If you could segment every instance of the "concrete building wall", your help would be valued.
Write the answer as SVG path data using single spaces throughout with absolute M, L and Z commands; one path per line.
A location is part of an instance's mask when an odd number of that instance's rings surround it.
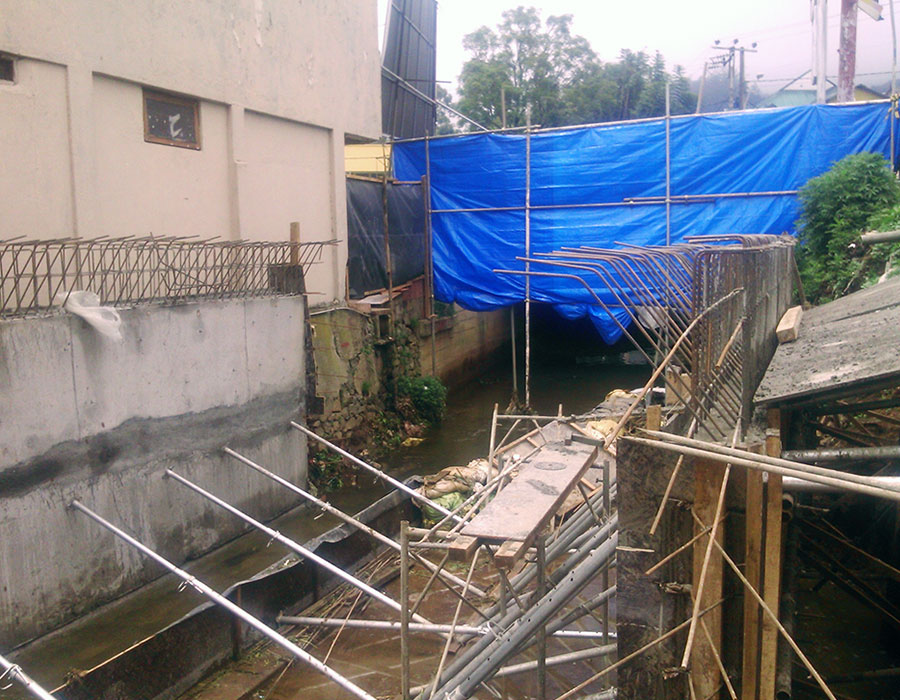
M 230 446 L 298 484 L 306 481 L 306 441 L 289 423 L 303 414 L 305 377 L 303 300 L 300 296 L 143 307 L 122 311 L 124 342 L 107 341 L 81 319 L 67 315 L 0 323 L 0 509 L 0 646 L 9 648 L 49 630 L 161 574 L 161 569 L 66 507 L 76 498 L 177 563 L 199 555 L 243 532 L 241 521 L 162 476 L 169 467 L 260 519 L 268 519 L 296 504 L 290 494 L 226 456 L 221 448 Z
M 64 235 L 210 235 L 285 240 L 292 220 L 300 220 L 307 240 L 340 239 L 309 284 L 315 304 L 344 298 L 346 257 L 346 219 L 343 174 L 344 137 L 376 138 L 380 133 L 380 67 L 375 0 L 234 0 L 216 3 L 164 3 L 148 0 L 112 4 L 78 0 L 49 3 L 13 0 L 4 3 L 0 34 L 0 52 L 17 57 L 15 84 L 0 83 L 0 140 L 4 148 L 4 171 L 0 178 L 0 199 L 15 203 L 13 214 L 0 218 L 0 237 L 23 235 L 46 238 Z M 199 99 L 202 150 L 196 151 L 143 141 L 143 86 Z
M 66 69 L 61 66 L 38 60 L 19 60 L 17 64 L 18 79 L 15 85 L 0 83 L 0 152 L 3 162 L 0 172 L 0 198 L 4 203 L 0 226 L 0 238 L 17 235 L 38 236 L 52 238 L 72 235 L 74 217 L 71 180 L 71 164 L 68 137 L 68 103 L 66 93 Z M 48 197 L 55 203 L 48 207 Z
M 98 230 L 110 236 L 137 235 L 197 235 L 203 237 L 221 236 L 227 238 L 230 227 L 227 108 L 222 104 L 205 101 L 200 102 L 202 150 L 163 146 L 144 142 L 143 129 L 143 91 L 140 85 L 95 74 L 93 81 L 94 116 L 92 120 L 95 151 Z M 276 240 L 278 231 L 273 231 L 272 240 Z
M 300 222 L 301 242 L 329 240 L 335 237 L 332 213 L 334 207 L 332 155 L 332 135 L 328 130 L 252 112 L 246 110 L 244 125 L 245 136 L 244 153 L 238 166 L 241 232 L 243 237 L 250 240 L 278 240 L 288 236 L 288 222 Z M 314 306 L 329 299 L 321 298 L 322 292 L 333 287 L 330 281 L 339 277 L 334 249 L 327 249 L 324 261 L 310 268 L 306 277 L 307 288 L 315 292 L 309 299 Z M 341 245 L 343 264 L 346 267 L 346 245 Z M 341 289 L 338 297 L 344 296 Z
M 454 307 L 454 315 L 435 320 L 435 349 L 434 358 L 435 374 L 446 384 L 451 387 L 461 384 L 479 375 L 493 359 L 500 348 L 509 342 L 511 330 L 509 320 L 509 312 L 505 309 L 486 312 L 476 312 Z M 419 324 L 420 342 L 419 346 L 421 367 L 426 374 L 431 374 L 432 356 L 430 322 L 424 321 Z

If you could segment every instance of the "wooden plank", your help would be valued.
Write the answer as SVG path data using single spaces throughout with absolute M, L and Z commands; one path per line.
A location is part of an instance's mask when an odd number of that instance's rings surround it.
M 712 524 L 715 519 L 717 503 L 724 475 L 722 465 L 715 462 L 697 459 L 694 464 L 694 510 L 703 523 Z M 697 698 L 712 697 L 720 685 L 720 675 L 713 651 L 710 647 L 705 634 L 699 634 L 695 637 L 691 657 L 691 674 Z M 700 606 L 701 610 L 714 605 L 722 598 L 723 584 L 723 559 L 715 548 L 709 560 Z M 716 651 L 721 654 L 722 644 L 722 610 L 718 607 L 705 615 L 704 619 Z M 698 539 L 693 548 L 693 590 L 698 591 L 701 571 L 708 543 L 709 533 Z M 718 525 L 716 540 L 724 547 L 724 535 L 725 521 Z M 699 526 L 695 524 L 695 534 L 700 532 Z
M 529 546 L 526 542 L 506 541 L 494 552 L 493 559 L 496 565 L 502 569 L 511 569 L 515 564 L 525 553 Z
M 788 309 L 783 315 L 776 328 L 776 335 L 779 343 L 784 343 L 793 341 L 797 339 L 799 335 L 799 329 L 803 312 L 802 306 L 795 306 Z
M 450 559 L 454 561 L 469 561 L 473 556 L 479 544 L 477 538 L 464 536 L 460 535 L 453 539 L 449 545 L 449 549 Z
M 746 470 L 745 549 L 746 553 L 745 566 L 745 575 L 751 584 L 757 591 L 761 591 L 763 500 L 764 488 L 762 471 Z M 742 700 L 757 700 L 760 630 L 760 608 L 751 595 L 744 595 L 743 617 L 743 643 Z M 752 446 L 749 450 L 762 452 L 761 446 Z
M 648 430 L 660 431 L 661 426 L 661 406 L 654 404 L 652 404 L 646 407 L 646 425 Z
M 777 616 L 779 609 L 782 550 L 782 476 L 769 473 L 765 499 L 765 538 L 763 584 L 763 599 Z M 773 698 L 775 693 L 778 630 L 769 616 L 764 616 L 761 636 L 759 694 L 759 698 Z M 781 453 L 780 427 L 780 410 L 770 409 L 767 414 L 766 455 L 780 457 Z
M 478 515 L 461 530 L 463 535 L 480 538 L 494 542 L 512 540 L 531 543 L 534 537 L 556 512 L 570 491 L 593 463 L 599 453 L 599 448 L 573 442 L 567 445 L 563 442 L 554 442 L 543 446 L 538 452 L 522 462 L 518 469 L 518 474 Z

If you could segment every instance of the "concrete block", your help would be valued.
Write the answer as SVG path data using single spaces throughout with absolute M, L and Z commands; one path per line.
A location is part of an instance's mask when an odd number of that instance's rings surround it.
M 788 309 L 783 315 L 776 328 L 776 335 L 779 343 L 784 343 L 793 341 L 797 339 L 799 335 L 799 329 L 802 318 L 803 310 L 802 306 L 795 306 Z

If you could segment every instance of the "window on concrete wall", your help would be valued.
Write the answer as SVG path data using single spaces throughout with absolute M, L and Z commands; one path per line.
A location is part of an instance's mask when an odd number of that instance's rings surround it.
M 12 56 L 0 54 L 0 82 L 15 82 L 15 60 Z
M 144 140 L 149 142 L 197 150 L 201 149 L 199 100 L 146 89 L 143 90 L 144 111 Z

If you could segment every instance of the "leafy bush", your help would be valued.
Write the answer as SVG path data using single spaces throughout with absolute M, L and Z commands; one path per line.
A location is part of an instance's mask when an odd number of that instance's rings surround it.
M 342 457 L 336 453 L 325 450 L 318 450 L 310 455 L 308 462 L 309 470 L 308 479 L 321 492 L 338 491 L 343 485 L 342 473 L 344 464 Z
M 801 215 L 799 220 L 801 245 L 796 253 L 802 281 L 808 298 L 814 303 L 830 300 L 859 288 L 879 274 L 889 253 L 866 250 L 859 242 L 859 234 L 875 223 L 889 222 L 891 208 L 900 205 L 900 187 L 890 170 L 887 162 L 880 154 L 860 153 L 850 155 L 837 162 L 829 171 L 809 181 L 800 191 Z M 900 211 L 893 218 L 900 218 Z
M 442 419 L 446 403 L 447 390 L 438 378 L 427 376 L 412 377 L 407 376 L 402 376 L 398 379 L 397 386 L 398 399 L 406 398 L 410 400 L 416 412 L 421 418 L 429 423 L 438 423 Z

